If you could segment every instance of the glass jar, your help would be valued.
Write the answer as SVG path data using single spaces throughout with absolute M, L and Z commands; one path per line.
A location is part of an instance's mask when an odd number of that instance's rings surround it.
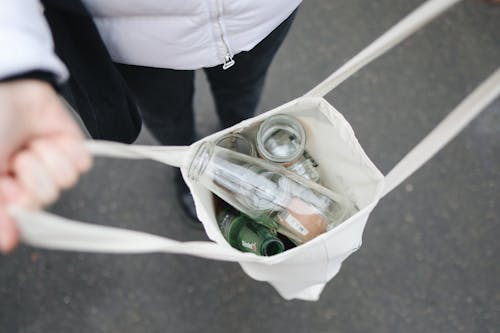
M 317 164 L 305 150 L 306 140 L 306 133 L 301 123 L 294 117 L 287 115 L 275 115 L 266 119 L 259 127 L 256 137 L 256 142 L 257 150 L 260 156 L 265 159 L 275 163 L 281 164 L 293 172 L 303 177 L 318 183 L 320 182 L 320 176 L 316 168 Z
M 204 142 L 198 148 L 192 157 L 188 167 L 188 176 L 191 180 L 202 184 L 229 204 L 255 221 L 265 226 L 272 231 L 277 231 L 285 235 L 297 244 L 301 244 L 323 233 L 341 223 L 354 212 L 354 205 L 350 200 L 315 183 L 301 177 L 280 166 L 268 162 L 219 147 L 210 142 Z
M 216 145 L 221 147 L 241 153 L 247 155 L 252 156 L 256 156 L 255 148 L 253 143 L 245 137 L 240 134 L 234 133 L 229 133 L 218 138 L 215 142 Z

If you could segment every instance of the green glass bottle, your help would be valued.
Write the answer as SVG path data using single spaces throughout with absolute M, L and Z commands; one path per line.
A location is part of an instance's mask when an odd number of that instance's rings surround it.
M 248 217 L 242 214 L 239 214 L 231 209 L 224 209 L 217 217 L 218 223 L 225 238 L 231 246 L 244 252 L 251 252 L 263 256 L 271 256 L 283 252 L 284 248 L 283 243 L 264 226 L 255 222 Z

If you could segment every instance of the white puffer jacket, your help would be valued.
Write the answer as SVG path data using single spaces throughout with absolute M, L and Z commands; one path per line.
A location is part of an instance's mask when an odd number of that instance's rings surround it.
M 302 0 L 105 0 L 82 0 L 93 16 L 102 38 L 114 60 L 121 63 L 163 68 L 182 69 L 195 69 L 223 64 L 227 67 L 231 65 L 233 55 L 251 49 L 288 17 Z M 47 70 L 56 73 L 61 80 L 67 77 L 66 69 L 53 52 L 53 45 L 49 29 L 43 17 L 43 9 L 38 0 L 0 0 L 0 78 L 35 69 Z

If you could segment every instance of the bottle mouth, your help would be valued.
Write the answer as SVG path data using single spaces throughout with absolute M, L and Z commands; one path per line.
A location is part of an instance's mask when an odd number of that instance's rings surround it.
M 255 148 L 251 141 L 239 134 L 235 133 L 229 133 L 219 138 L 215 141 L 215 145 L 224 148 L 240 153 L 251 156 L 255 157 L 256 155 Z
M 284 250 L 284 244 L 278 239 L 268 239 L 263 242 L 262 247 L 262 254 L 265 256 L 272 256 L 283 252 Z
M 268 118 L 259 127 L 256 138 L 256 144 L 259 154 L 264 158 L 270 161 L 278 163 L 283 163 L 292 162 L 298 159 L 304 152 L 306 141 L 306 136 L 305 131 L 301 123 L 294 117 L 286 115 L 276 115 Z
M 192 157 L 189 165 L 188 172 L 188 178 L 196 182 L 200 176 L 205 170 L 213 154 L 214 148 L 214 144 L 210 142 L 202 142 L 198 147 Z

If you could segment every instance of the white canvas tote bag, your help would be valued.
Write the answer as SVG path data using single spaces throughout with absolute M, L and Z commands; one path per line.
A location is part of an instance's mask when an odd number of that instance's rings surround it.
M 270 283 L 286 299 L 317 300 L 326 283 L 336 275 L 345 259 L 361 246 L 364 227 L 370 214 L 380 199 L 409 176 L 436 153 L 448 142 L 500 93 L 500 69 L 494 73 L 460 104 L 422 141 L 396 165 L 392 171 L 384 177 L 367 156 L 359 144 L 351 127 L 344 117 L 322 97 L 341 83 L 359 69 L 407 37 L 459 0 L 432 0 L 425 3 L 358 54 L 328 78 L 305 95 L 277 108 L 207 137 L 189 147 L 148 146 L 128 145 L 109 142 L 89 141 L 88 147 L 95 155 L 119 158 L 150 159 L 180 168 L 194 197 L 198 215 L 211 242 L 181 242 L 141 232 L 73 221 L 49 213 L 27 211 L 10 206 L 10 213 L 16 218 L 24 243 L 43 248 L 95 252 L 122 253 L 137 253 L 158 252 L 187 254 L 210 259 L 238 262 L 246 273 L 254 279 Z M 211 194 L 206 188 L 189 180 L 186 176 L 187 164 L 196 147 L 202 142 L 208 140 L 212 141 L 229 132 L 240 131 L 259 122 L 272 115 L 283 113 L 290 114 L 296 117 L 304 124 L 308 139 L 306 150 L 318 161 L 324 185 L 342 192 L 357 204 L 359 211 L 334 229 L 300 246 L 271 257 L 262 257 L 249 253 L 243 253 L 231 247 L 224 239 L 217 225 Z

